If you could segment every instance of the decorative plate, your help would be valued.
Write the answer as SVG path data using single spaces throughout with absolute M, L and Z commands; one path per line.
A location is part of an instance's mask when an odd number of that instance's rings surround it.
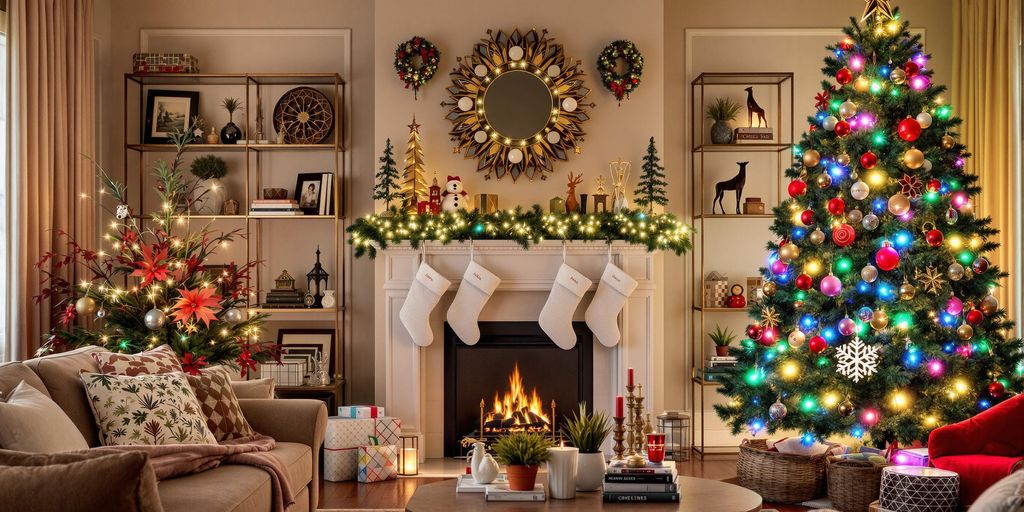
M 273 122 L 275 130 L 279 133 L 283 133 L 285 142 L 291 144 L 319 144 L 326 140 L 331 133 L 334 125 L 334 110 L 332 102 L 325 94 L 318 90 L 310 87 L 298 87 L 288 91 L 276 103 L 273 114 Z

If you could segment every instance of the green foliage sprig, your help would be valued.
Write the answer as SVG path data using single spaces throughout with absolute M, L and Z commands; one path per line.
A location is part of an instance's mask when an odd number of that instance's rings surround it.
M 213 179 L 219 179 L 225 176 L 227 172 L 227 166 L 225 160 L 218 156 L 210 154 L 202 156 L 195 159 L 190 166 L 190 171 L 193 175 L 202 180 Z
M 723 329 L 721 326 L 716 325 L 715 329 L 709 334 L 709 336 L 716 346 L 726 347 L 735 341 L 736 335 L 727 327 Z
M 538 433 L 522 432 L 515 432 L 500 437 L 492 447 L 498 461 L 506 465 L 523 466 L 536 466 L 548 460 L 549 456 L 548 448 L 554 446 L 549 437 Z
M 732 121 L 738 116 L 741 109 L 740 105 L 730 98 L 716 98 L 712 103 L 708 105 L 705 111 L 706 118 L 715 121 Z
M 586 402 L 581 402 L 578 410 L 573 417 L 569 418 L 562 430 L 565 436 L 569 438 L 572 445 L 579 449 L 579 453 L 597 453 L 601 451 L 601 447 L 610 432 L 611 427 L 607 417 L 603 411 L 596 411 L 592 414 L 588 414 Z

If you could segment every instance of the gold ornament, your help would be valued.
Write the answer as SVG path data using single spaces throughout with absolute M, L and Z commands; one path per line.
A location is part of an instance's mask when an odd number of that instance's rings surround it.
M 800 253 L 799 248 L 793 243 L 789 242 L 781 246 L 778 253 L 780 259 L 785 262 L 789 262 L 799 257 Z
M 850 101 L 846 101 L 840 104 L 839 113 L 842 118 L 847 118 L 853 116 L 857 113 L 857 105 Z
M 827 172 L 823 172 L 817 176 L 815 180 L 818 187 L 824 189 L 830 187 L 832 183 L 832 180 L 830 176 Z
M 898 68 L 893 69 L 889 77 L 892 82 L 897 85 L 902 85 L 906 80 L 906 72 L 902 68 L 896 67 Z
M 916 295 L 916 288 L 912 285 L 905 278 L 904 282 L 899 288 L 899 295 L 901 300 L 908 301 L 913 299 Z
M 888 209 L 893 215 L 898 216 L 904 215 L 906 213 L 910 210 L 910 202 L 909 198 L 901 193 L 893 194 L 888 201 Z
M 966 341 L 972 339 L 974 334 L 974 330 L 972 326 L 965 323 L 957 328 L 957 333 L 961 340 Z
M 801 330 L 795 330 L 789 334 L 788 338 L 788 343 L 791 348 L 798 348 L 802 346 L 806 340 L 806 336 Z
M 867 4 L 861 20 L 862 22 L 867 21 L 873 17 L 883 21 L 886 20 L 893 20 L 894 16 L 890 4 L 890 0 L 865 0 L 866 4 Z
M 947 134 L 941 138 L 941 146 L 945 149 L 952 149 L 956 143 L 955 138 Z
M 779 325 L 780 315 L 773 306 L 767 306 L 761 309 L 761 317 L 760 324 L 766 329 L 773 329 Z
M 777 286 L 775 282 L 769 281 L 762 285 L 762 290 L 765 296 L 770 297 L 774 295 L 777 291 Z
M 95 300 L 88 296 L 84 296 L 76 300 L 75 309 L 78 314 L 82 316 L 89 316 L 96 312 L 97 308 L 97 304 Z
M 824 233 L 819 229 L 821 228 L 817 228 L 808 236 L 810 241 L 815 245 L 820 245 L 824 242 L 825 238 Z
M 924 153 L 915 148 L 911 148 L 904 153 L 903 158 L 903 162 L 905 166 L 911 169 L 918 169 L 924 165 Z
M 860 74 L 854 82 L 854 87 L 857 92 L 868 92 L 870 86 L 870 82 L 867 78 Z
M 947 269 L 947 277 L 952 281 L 959 281 L 965 277 L 965 268 L 959 262 L 953 262 Z
M 889 320 L 887 313 L 880 309 L 873 311 L 870 323 L 869 321 L 871 327 L 876 330 L 881 330 L 886 328 L 888 324 Z
M 838 406 L 837 411 L 841 416 L 848 416 L 852 415 L 855 411 L 854 404 L 847 399 Z
M 981 302 L 979 309 L 987 316 L 991 315 L 997 312 L 999 307 L 999 303 L 998 299 L 994 296 L 990 294 L 990 295 L 985 296 Z
M 820 160 L 820 154 L 817 150 L 809 149 L 804 151 L 802 159 L 804 166 L 810 168 L 817 166 Z
M 935 267 L 929 265 L 923 273 L 918 269 L 915 269 L 915 279 L 921 281 L 926 291 L 933 295 L 937 295 L 940 291 L 945 283 L 945 280 Z
M 845 152 L 839 154 L 836 158 L 837 163 L 843 166 L 847 166 L 851 163 L 851 158 L 849 154 Z

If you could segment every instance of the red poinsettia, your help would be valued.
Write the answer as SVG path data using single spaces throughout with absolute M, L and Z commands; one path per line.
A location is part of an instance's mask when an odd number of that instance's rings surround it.
M 221 309 L 219 303 L 222 297 L 215 294 L 215 289 L 208 286 L 200 289 L 190 290 L 181 288 L 177 290 L 181 297 L 177 301 L 174 306 L 174 312 L 172 316 L 178 321 L 185 322 L 193 317 L 204 322 L 204 324 L 208 327 L 211 320 L 216 320 L 215 312 Z
M 142 245 L 142 260 L 134 263 L 137 269 L 129 275 L 135 277 L 142 277 L 143 280 L 140 286 L 145 287 L 154 281 L 164 281 L 168 276 L 168 271 L 169 265 L 167 261 L 168 255 L 168 249 L 165 247 L 151 247 L 148 245 Z
M 252 357 L 252 353 L 248 348 L 248 344 L 245 344 L 245 348 L 243 348 L 236 360 L 236 362 L 240 368 L 240 376 L 244 378 L 247 376 L 249 371 L 254 371 L 256 368 L 256 362 Z
M 201 367 L 209 366 L 205 356 L 201 356 L 195 357 L 191 352 L 187 352 L 182 356 L 180 361 L 183 370 L 191 375 L 199 375 Z
M 69 325 L 73 321 L 76 316 L 76 309 L 74 304 L 67 304 L 67 305 L 60 315 L 60 323 L 63 325 Z

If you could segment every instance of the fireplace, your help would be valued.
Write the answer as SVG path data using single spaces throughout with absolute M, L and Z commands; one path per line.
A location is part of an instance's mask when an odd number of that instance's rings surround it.
M 572 350 L 563 350 L 553 343 L 535 322 L 480 322 L 480 341 L 472 346 L 464 344 L 446 323 L 444 331 L 444 456 L 449 457 L 461 456 L 464 452 L 459 441 L 466 436 L 492 439 L 507 431 L 524 430 L 548 434 L 561 428 L 565 416 L 575 411 L 579 402 L 593 403 L 593 335 L 583 322 L 573 322 L 578 344 Z M 482 418 L 485 432 L 480 432 Z

